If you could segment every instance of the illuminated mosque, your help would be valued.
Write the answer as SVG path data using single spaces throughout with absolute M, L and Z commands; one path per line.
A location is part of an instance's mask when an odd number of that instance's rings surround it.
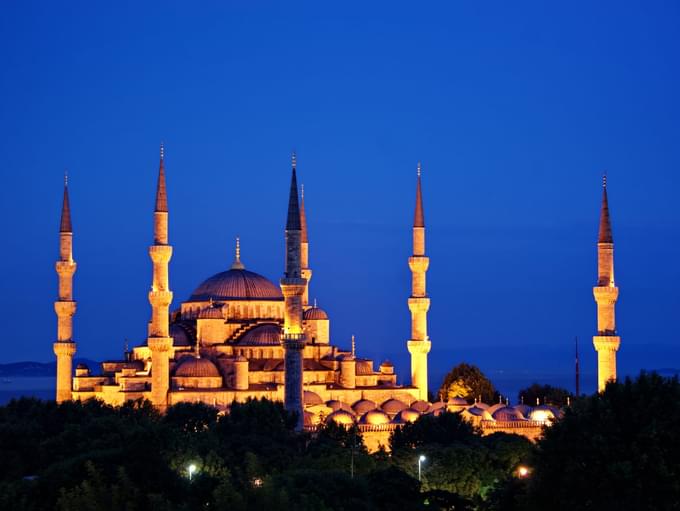
M 126 352 L 121 360 L 104 361 L 96 374 L 83 364 L 71 367 L 76 348 L 72 333 L 72 322 L 76 309 L 72 286 L 76 266 L 71 248 L 73 235 L 68 187 L 65 181 L 60 228 L 60 249 L 56 269 L 59 279 L 59 297 L 54 306 L 58 319 L 57 340 L 53 346 L 57 361 L 56 401 L 98 399 L 117 406 L 129 400 L 148 399 L 161 410 L 179 402 L 202 402 L 226 412 L 232 403 L 259 397 L 281 402 L 298 416 L 298 429 L 312 430 L 329 419 L 344 425 L 357 424 L 370 450 L 388 445 L 389 435 L 398 425 L 413 421 L 423 414 L 439 414 L 446 410 L 460 412 L 486 432 L 506 431 L 537 439 L 543 427 L 562 414 L 560 410 L 546 405 L 470 404 L 461 398 L 429 403 L 427 357 L 432 345 L 426 327 L 430 300 L 426 290 L 426 273 L 430 262 L 425 249 L 425 226 L 420 164 L 417 173 L 412 256 L 407 260 L 412 274 L 412 290 L 407 302 L 411 317 L 411 333 L 406 345 L 411 357 L 410 385 L 398 385 L 393 364 L 386 359 L 379 364 L 356 353 L 354 339 L 349 351 L 331 343 L 329 315 L 308 297 L 312 275 L 304 197 L 298 190 L 296 157 L 292 156 L 292 170 L 285 230 L 285 268 L 278 285 L 243 265 L 237 238 L 234 261 L 228 269 L 207 278 L 174 310 L 169 309 L 174 298 L 169 283 L 169 264 L 173 251 L 168 235 L 168 206 L 163 149 L 161 145 L 154 214 L 153 244 L 148 248 L 153 268 L 149 298 L 151 313 L 146 341 Z M 613 275 L 613 247 L 605 181 L 598 245 L 598 282 L 594 292 L 598 307 L 598 333 L 593 340 L 597 351 L 599 388 L 616 376 L 616 354 L 620 341 L 615 329 L 614 307 L 618 294 Z

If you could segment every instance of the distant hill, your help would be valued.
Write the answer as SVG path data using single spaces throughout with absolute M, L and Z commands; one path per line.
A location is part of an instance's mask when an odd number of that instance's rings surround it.
M 45 377 L 56 376 L 56 361 L 47 363 L 33 362 L 28 361 L 24 362 L 18 362 L 14 363 L 0 364 L 0 377 Z M 82 359 L 76 358 L 74 361 L 74 367 L 79 363 L 84 363 L 94 371 L 98 366 L 98 362 L 87 359 Z

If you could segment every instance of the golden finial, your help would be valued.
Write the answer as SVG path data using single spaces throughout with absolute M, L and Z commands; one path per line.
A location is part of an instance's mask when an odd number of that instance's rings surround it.
M 355 337 L 353 334 L 351 337 L 351 353 L 354 358 L 356 351 L 356 344 Z
M 296 153 L 294 149 L 292 152 L 291 161 L 293 170 L 294 169 L 296 168 Z
M 160 144 L 160 159 L 163 160 L 164 160 L 164 144 L 162 141 Z
M 417 177 L 421 178 L 419 177 L 421 177 L 422 168 L 420 160 L 417 165 Z
M 236 239 L 235 256 L 236 261 L 240 262 L 240 239 L 237 235 Z

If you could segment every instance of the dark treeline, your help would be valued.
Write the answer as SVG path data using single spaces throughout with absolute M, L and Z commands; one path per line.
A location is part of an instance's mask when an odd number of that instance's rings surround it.
M 457 415 L 424 416 L 394 433 L 391 442 L 392 452 L 367 453 L 356 431 L 331 424 L 313 435 L 294 432 L 294 421 L 278 402 L 256 401 L 233 405 L 230 414 L 220 417 L 214 408 L 200 404 L 180 404 L 160 414 L 147 402 L 136 402 L 113 408 L 95 401 L 58 404 L 31 399 L 15 400 L 0 409 L 0 509 L 25 510 L 197 510 L 202 509 L 399 510 L 630 509 L 680 509 L 680 386 L 677 380 L 643 374 L 635 381 L 609 385 L 602 395 L 578 399 L 535 447 L 519 436 L 496 434 L 484 437 Z M 418 481 L 418 457 L 424 455 L 422 481 Z M 518 467 L 528 466 L 528 476 L 518 478 Z M 188 466 L 197 467 L 190 480 Z

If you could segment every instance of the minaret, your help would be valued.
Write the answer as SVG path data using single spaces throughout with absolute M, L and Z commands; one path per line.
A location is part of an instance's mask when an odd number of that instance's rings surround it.
M 52 345 L 57 361 L 56 400 L 58 403 L 72 399 L 72 365 L 73 357 L 76 351 L 76 345 L 73 340 L 72 319 L 76 311 L 76 303 L 73 299 L 73 276 L 76 270 L 76 264 L 72 256 L 72 228 L 68 190 L 68 180 L 65 174 L 64 181 L 63 201 L 60 226 L 60 251 L 59 259 L 55 265 L 59 280 L 59 296 L 54 305 L 58 320 L 57 335 L 57 341 Z
M 309 244 L 304 199 L 304 185 L 301 185 L 300 217 L 301 233 L 301 275 L 306 281 L 305 289 L 302 300 L 303 308 L 309 307 L 309 286 L 312 276 L 312 271 L 309 267 Z M 295 158 L 295 153 L 292 157 Z
M 287 410 L 297 414 L 297 429 L 301 430 L 303 426 L 303 353 L 305 345 L 305 335 L 303 329 L 303 308 L 302 301 L 306 286 L 306 280 L 302 277 L 301 258 L 301 237 L 302 233 L 296 174 L 296 160 L 293 154 L 292 163 L 292 174 L 286 227 L 285 232 L 285 272 L 280 284 L 285 301 L 284 325 L 282 343 L 284 350 L 284 369 L 285 373 L 284 396 L 284 405 Z
M 593 291 L 597 307 L 598 334 L 592 338 L 598 355 L 598 391 L 603 391 L 608 381 L 616 379 L 616 354 L 620 345 L 620 337 L 616 334 L 615 307 L 619 292 L 614 279 L 614 245 L 608 204 L 606 174 L 603 178 L 603 191 L 598 240 L 598 281 Z
M 427 314 L 430 304 L 430 300 L 426 292 L 426 274 L 429 264 L 429 259 L 425 254 L 425 227 L 421 186 L 421 166 L 418 162 L 417 175 L 416 202 L 413 229 L 413 254 L 409 259 L 409 266 L 412 273 L 412 293 L 407 302 L 411 313 L 411 338 L 407 343 L 411 358 L 411 384 L 419 390 L 420 399 L 428 400 L 428 379 L 427 356 L 431 348 L 431 342 L 427 334 Z
M 168 211 L 164 164 L 164 148 L 161 143 L 160 152 L 160 161 L 154 215 L 154 244 L 149 247 L 149 254 L 153 264 L 153 278 L 151 290 L 148 296 L 152 309 L 152 316 L 148 328 L 148 338 L 147 343 L 150 350 L 152 359 L 151 372 L 152 379 L 151 388 L 151 401 L 156 406 L 162 408 L 167 405 L 167 395 L 169 388 L 169 359 L 172 342 L 169 332 L 169 308 L 173 295 L 169 288 L 168 265 L 172 255 L 172 248 L 168 243 Z

